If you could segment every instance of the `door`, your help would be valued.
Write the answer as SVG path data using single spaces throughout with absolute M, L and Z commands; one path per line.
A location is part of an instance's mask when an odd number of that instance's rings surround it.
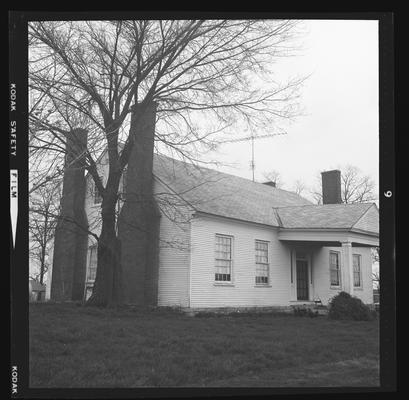
M 308 273 L 308 261 L 306 260 L 296 260 L 296 270 L 297 292 L 297 300 L 309 300 L 309 296 Z

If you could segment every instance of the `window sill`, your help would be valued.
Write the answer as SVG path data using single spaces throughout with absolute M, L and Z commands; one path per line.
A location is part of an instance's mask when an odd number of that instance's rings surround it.
M 273 285 L 266 284 L 262 285 L 264 284 L 257 284 L 253 286 L 256 288 L 271 288 L 272 286 Z
M 354 287 L 353 289 L 355 292 L 355 290 L 359 291 L 363 291 L 363 288 L 361 287 Z
M 337 290 L 341 290 L 341 286 L 330 286 L 330 289 Z
M 214 282 L 214 286 L 228 286 L 232 287 L 236 286 L 232 283 L 231 283 L 225 282 L 227 283 L 222 282 L 218 283 L 220 282 Z

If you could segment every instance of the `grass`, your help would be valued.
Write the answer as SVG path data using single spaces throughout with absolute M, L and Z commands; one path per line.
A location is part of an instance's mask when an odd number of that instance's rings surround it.
M 375 386 L 379 386 L 378 349 L 378 321 L 334 321 L 324 317 L 310 318 L 278 315 L 258 314 L 238 316 L 225 316 L 189 317 L 171 310 L 113 309 L 99 309 L 68 304 L 30 304 L 30 387 L 80 388 L 89 387 L 170 387 L 175 386 L 194 387 L 282 387 Z

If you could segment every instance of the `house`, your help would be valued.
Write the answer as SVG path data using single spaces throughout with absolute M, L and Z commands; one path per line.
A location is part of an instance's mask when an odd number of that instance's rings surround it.
M 33 302 L 37 301 L 41 301 L 45 300 L 46 290 L 46 285 L 42 284 L 34 279 L 30 279 L 29 282 L 29 301 Z
M 306 199 L 292 192 L 276 188 L 271 183 L 263 184 L 153 153 L 152 139 L 147 149 L 142 142 L 131 158 L 121 186 L 121 200 L 118 206 L 118 235 L 122 243 L 123 293 L 128 303 L 183 307 L 189 309 L 232 307 L 281 307 L 318 302 L 325 304 L 340 291 L 345 291 L 369 304 L 373 304 L 371 247 L 379 245 L 379 213 L 375 204 L 341 204 L 340 170 L 323 172 L 323 205 L 315 205 Z M 98 235 L 100 228 L 99 216 L 101 199 L 90 176 L 86 176 L 84 207 L 89 229 Z M 86 238 L 85 270 L 80 280 L 84 298 L 89 298 L 96 275 L 97 251 L 96 241 L 91 235 Z M 105 153 L 99 161 L 100 174 L 106 177 L 107 167 Z M 153 198 L 154 209 L 143 207 L 147 198 Z M 148 131 L 153 139 L 152 126 Z
M 375 305 L 379 305 L 380 301 L 380 295 L 379 290 L 378 288 L 374 288 L 373 291 L 373 301 Z

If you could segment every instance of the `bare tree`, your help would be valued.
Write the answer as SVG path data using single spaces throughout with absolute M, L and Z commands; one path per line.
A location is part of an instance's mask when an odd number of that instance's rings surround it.
M 301 180 L 297 180 L 293 186 L 292 192 L 293 191 L 297 194 L 301 196 L 303 195 L 306 190 L 306 186 L 305 185 Z
M 357 167 L 351 166 L 347 166 L 344 170 L 341 175 L 342 189 L 342 199 L 344 203 L 349 204 L 358 203 L 362 203 L 372 201 L 376 199 L 374 192 L 374 183 L 370 176 L 366 175 L 362 175 Z
M 276 170 L 271 170 L 267 172 L 265 172 L 263 173 L 263 177 L 268 181 L 274 182 L 276 188 L 283 188 L 284 185 L 283 185 L 280 172 Z
M 375 184 L 373 180 L 370 176 L 362 174 L 359 168 L 349 165 L 339 168 L 341 171 L 341 199 L 343 203 L 348 204 L 371 202 L 377 199 L 375 192 Z M 318 204 L 322 204 L 322 182 L 320 173 L 317 177 L 317 186 L 310 191 L 310 193 L 314 200 Z
M 117 258 L 116 213 L 120 180 L 133 147 L 138 124 L 135 106 L 143 113 L 153 102 L 157 104 L 157 127 L 155 141 L 158 151 L 169 151 L 196 162 L 201 151 L 214 148 L 217 143 L 226 139 L 238 124 L 245 124 L 251 129 L 261 133 L 267 127 L 278 127 L 281 120 L 293 118 L 299 114 L 298 100 L 302 77 L 279 84 L 271 78 L 274 61 L 281 57 L 291 55 L 294 49 L 292 39 L 296 31 L 297 21 L 291 20 L 139 20 L 135 21 L 96 21 L 32 22 L 29 29 L 30 59 L 29 83 L 30 91 L 30 155 L 41 173 L 44 165 L 53 165 L 38 182 L 31 182 L 34 188 L 61 170 L 66 137 L 77 127 L 86 129 L 88 133 L 87 169 L 102 197 L 101 210 L 102 227 L 98 242 L 98 266 L 94 290 L 89 302 L 93 304 L 108 305 L 119 301 L 120 288 L 111 285 L 120 278 L 120 265 Z M 109 171 L 105 185 L 97 168 L 96 159 L 107 148 Z
M 373 284 L 374 282 L 375 286 L 379 294 L 380 286 L 380 273 L 379 269 L 375 271 L 373 271 L 372 276 Z M 380 257 L 379 253 L 380 249 L 379 247 L 374 247 L 376 248 L 371 248 L 371 252 L 372 260 L 373 262 L 378 263 L 380 262 Z
M 379 294 L 380 286 L 380 275 L 379 271 L 374 271 L 372 274 L 372 280 L 375 284 L 375 287 Z
M 53 239 L 57 219 L 59 212 L 59 184 L 55 182 L 50 182 L 46 185 L 42 185 L 30 194 L 29 199 L 29 215 L 30 260 L 30 274 L 32 278 L 43 284 L 45 275 L 49 267 L 48 255 L 49 257 L 50 243 Z

